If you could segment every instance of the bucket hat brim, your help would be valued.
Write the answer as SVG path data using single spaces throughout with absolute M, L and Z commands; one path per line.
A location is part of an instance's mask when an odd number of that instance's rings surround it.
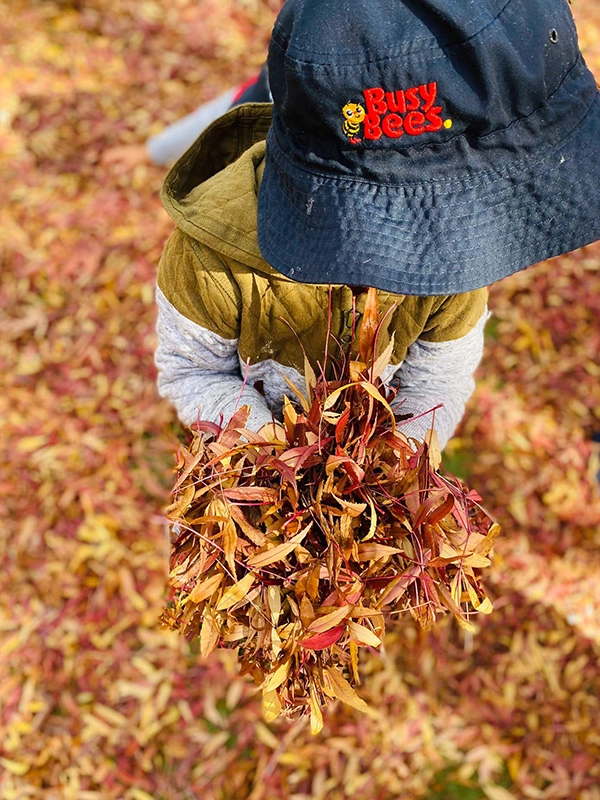
M 572 109 L 556 140 L 539 151 L 516 154 L 507 152 L 502 163 L 496 158 L 492 166 L 466 170 L 462 175 L 440 176 L 435 180 L 413 180 L 386 185 L 334 175 L 295 163 L 278 143 L 276 126 L 269 132 L 264 173 L 258 198 L 258 240 L 262 255 L 271 266 L 295 280 L 308 283 L 369 285 L 399 294 L 442 295 L 461 293 L 485 286 L 536 263 L 573 250 L 600 239 L 600 209 L 597 202 L 600 183 L 600 95 L 594 89 L 576 111 Z

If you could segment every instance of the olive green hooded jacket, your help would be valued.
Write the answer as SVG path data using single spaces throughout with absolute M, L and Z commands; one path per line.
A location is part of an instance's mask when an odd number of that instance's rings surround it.
M 271 112 L 269 104 L 239 106 L 216 121 L 172 168 L 164 183 L 163 203 L 177 226 L 166 245 L 159 266 L 157 296 L 158 312 L 156 360 L 160 393 L 171 400 L 185 425 L 201 419 L 226 420 L 238 404 L 247 403 L 253 408 L 249 426 L 256 429 L 280 414 L 283 394 L 291 394 L 286 378 L 302 386 L 305 352 L 314 367 L 323 361 L 328 325 L 336 338 L 347 343 L 351 332 L 353 289 L 341 285 L 313 284 L 298 283 L 274 270 L 262 257 L 257 242 L 257 202 Z M 382 351 L 394 336 L 393 354 L 384 379 L 401 383 L 396 403 L 399 414 L 417 417 L 405 425 L 407 435 L 422 436 L 432 424 L 431 408 L 444 404 L 435 414 L 435 426 L 443 445 L 454 431 L 474 386 L 473 373 L 481 358 L 487 289 L 459 295 L 436 297 L 403 296 L 377 291 L 382 313 L 394 305 L 378 342 Z M 362 292 L 355 300 L 360 315 L 366 295 Z

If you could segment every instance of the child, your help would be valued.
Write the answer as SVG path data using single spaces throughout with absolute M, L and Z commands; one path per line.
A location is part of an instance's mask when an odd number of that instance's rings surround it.
M 422 438 L 434 422 L 442 448 L 454 432 L 474 387 L 473 375 L 482 355 L 487 293 L 486 285 L 537 262 L 600 239 L 600 100 L 595 81 L 583 62 L 567 0 L 287 0 L 275 23 L 267 64 L 273 104 L 242 104 L 214 122 L 168 174 L 162 198 L 177 227 L 162 253 L 158 278 L 158 386 L 188 426 L 198 419 L 227 420 L 236 406 L 247 402 L 252 408 L 249 426 L 256 431 L 279 417 L 283 394 L 291 394 L 285 378 L 300 386 L 304 360 L 301 344 L 314 368 L 324 357 L 329 316 L 335 337 L 348 341 L 354 297 L 360 314 L 367 286 L 377 287 L 382 312 L 396 304 L 381 333 L 381 349 L 394 337 L 393 355 L 386 379 L 401 386 L 394 405 L 400 415 L 413 415 L 402 428 L 407 435 Z

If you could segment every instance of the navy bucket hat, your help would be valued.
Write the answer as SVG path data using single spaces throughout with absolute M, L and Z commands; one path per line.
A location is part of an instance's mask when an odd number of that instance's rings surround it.
M 600 238 L 600 95 L 579 51 L 575 26 L 566 0 L 287 0 L 275 24 L 267 60 L 274 105 L 258 209 L 258 241 L 264 259 L 280 272 L 300 282 L 367 285 L 402 294 L 443 295 L 477 289 L 542 260 L 576 249 Z

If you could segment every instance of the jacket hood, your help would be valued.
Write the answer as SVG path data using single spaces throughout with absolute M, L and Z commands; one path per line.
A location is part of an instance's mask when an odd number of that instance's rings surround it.
M 226 257 L 235 259 L 262 271 L 270 269 L 260 253 L 256 236 L 258 193 L 265 152 L 265 140 L 271 124 L 272 104 L 244 104 L 234 108 L 211 124 L 181 158 L 174 165 L 166 176 L 161 195 L 164 206 L 181 231 Z

